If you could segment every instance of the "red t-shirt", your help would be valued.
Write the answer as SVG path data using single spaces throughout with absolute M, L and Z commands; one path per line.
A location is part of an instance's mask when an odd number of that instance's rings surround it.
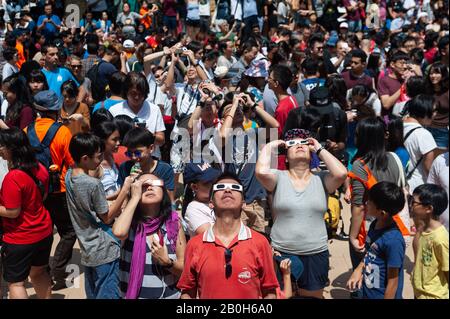
M 274 268 L 271 248 L 266 238 L 260 234 L 241 224 L 241 229 L 239 233 L 231 243 L 228 248 L 232 250 L 231 264 L 232 268 L 231 276 L 227 279 L 225 272 L 225 246 L 214 235 L 212 227 L 203 234 L 195 236 L 188 242 L 185 255 L 185 264 L 183 272 L 177 286 L 182 292 L 196 288 L 200 299 L 261 299 L 263 289 L 275 289 L 279 287 Z
M 113 159 L 117 166 L 119 166 L 123 163 L 129 160 L 129 159 L 125 154 L 126 150 L 127 152 L 127 147 L 121 145 L 118 147 L 118 151 L 115 153 L 113 153 Z
M 277 120 L 279 124 L 278 131 L 278 135 L 282 140 L 282 133 L 289 113 L 293 108 L 297 108 L 298 104 L 295 98 L 291 96 L 288 96 L 280 101 L 275 111 L 274 116 L 276 120 Z M 286 170 L 285 161 L 285 155 L 278 155 L 278 169 L 282 170 Z
M 22 208 L 18 218 L 2 218 L 3 230 L 4 233 L 3 238 L 4 242 L 11 244 L 32 244 L 40 241 L 51 235 L 53 230 L 51 218 L 49 212 L 45 209 L 40 191 L 34 180 L 26 173 L 17 169 L 13 169 L 6 174 L 0 193 L 0 203 L 8 209 Z M 39 164 L 39 168 L 33 171 L 35 177 L 43 183 L 48 191 L 49 177 L 48 173 L 43 165 Z

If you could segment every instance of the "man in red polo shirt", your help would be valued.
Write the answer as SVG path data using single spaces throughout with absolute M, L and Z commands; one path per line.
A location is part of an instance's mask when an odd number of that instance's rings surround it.
M 201 299 L 257 299 L 261 298 L 270 299 L 276 298 L 275 290 L 278 286 L 274 268 L 271 248 L 266 238 L 262 235 L 245 226 L 240 219 L 242 209 L 245 205 L 243 187 L 236 175 L 224 173 L 213 186 L 210 205 L 215 211 L 216 221 L 205 233 L 196 236 L 189 241 L 185 253 L 185 264 L 183 272 L 177 286 L 182 292 L 181 299 L 187 299 L 199 297 Z

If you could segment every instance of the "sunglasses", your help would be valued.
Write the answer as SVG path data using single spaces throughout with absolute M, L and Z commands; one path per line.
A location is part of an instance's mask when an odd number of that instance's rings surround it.
M 286 144 L 288 148 L 289 148 L 296 145 L 308 145 L 311 143 L 307 140 L 302 140 L 296 139 L 294 140 L 290 140 L 286 141 Z
M 143 190 L 144 189 L 146 189 L 150 186 L 162 187 L 164 186 L 164 182 L 162 180 L 154 179 L 149 179 L 145 181 L 144 181 L 142 185 Z
M 232 250 L 228 249 L 225 249 L 224 255 L 225 257 L 225 276 L 227 280 L 231 275 L 232 273 L 231 257 L 232 259 Z
M 220 183 L 222 184 L 217 184 L 213 185 L 213 191 L 219 191 L 229 189 L 235 191 L 242 192 L 243 190 L 243 186 L 238 184 L 226 183 Z
M 124 152 L 125 156 L 127 156 L 129 158 L 133 158 L 133 154 L 136 158 L 140 158 L 141 157 L 143 152 L 139 150 L 137 150 L 133 152 L 129 151 Z
M 80 68 L 83 66 L 81 65 L 71 65 L 72 68 Z

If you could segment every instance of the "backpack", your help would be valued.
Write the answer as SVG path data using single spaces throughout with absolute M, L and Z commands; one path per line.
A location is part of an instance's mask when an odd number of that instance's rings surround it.
M 309 106 L 315 109 L 320 112 L 321 120 L 319 142 L 325 142 L 328 140 L 335 141 L 337 133 L 342 129 L 340 124 L 341 120 L 340 108 L 336 107 L 335 103 L 331 103 L 331 107 L 323 107 Z
M 96 102 L 101 101 L 106 99 L 106 93 L 108 82 L 108 80 L 103 78 L 99 77 L 99 71 L 100 65 L 105 62 L 103 61 L 99 61 L 91 67 L 87 73 L 86 72 L 86 77 L 90 79 L 91 83 L 91 91 L 92 97 Z
M 362 183 L 365 189 L 364 197 L 363 202 L 366 202 L 367 198 L 367 191 L 376 184 L 378 183 L 376 178 L 371 171 L 363 159 L 357 159 L 363 164 L 363 168 L 367 175 L 367 180 L 364 180 L 352 172 L 348 172 L 348 178 L 357 180 Z M 402 236 L 406 237 L 410 235 L 408 228 L 405 224 L 401 218 L 399 213 L 392 217 L 394 221 L 398 227 L 398 228 L 402 234 Z M 358 236 L 359 245 L 362 246 L 365 244 L 367 233 L 365 222 L 363 221 L 360 227 L 360 230 Z M 366 216 L 366 206 L 364 206 L 364 221 Z M 352 194 L 353 192 L 352 187 L 350 182 L 350 187 Z
M 342 218 L 341 216 L 341 212 L 343 208 L 342 203 L 341 203 L 337 194 L 331 194 L 328 198 L 328 208 L 324 216 L 325 223 L 328 235 L 328 239 L 332 239 L 337 233 L 339 222 Z
M 53 163 L 49 147 L 57 133 L 62 124 L 55 121 L 49 128 L 41 142 L 37 136 L 34 123 L 30 124 L 27 128 L 27 136 L 29 140 L 31 145 L 35 152 L 37 160 L 46 168 L 49 173 L 50 180 L 49 181 L 49 193 L 59 192 L 60 188 L 60 177 L 64 163 L 64 161 L 58 171 L 52 168 Z

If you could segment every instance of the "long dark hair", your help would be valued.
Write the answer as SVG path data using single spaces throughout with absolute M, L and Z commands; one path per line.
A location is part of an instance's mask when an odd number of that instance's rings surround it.
M 404 139 L 403 132 L 404 128 L 403 121 L 402 117 L 390 114 L 392 115 L 387 115 L 383 118 L 387 120 L 386 121 L 388 133 L 389 133 L 387 143 L 387 151 L 393 152 L 400 147 L 404 147 Z
M 18 169 L 26 171 L 30 171 L 33 169 L 38 168 L 38 162 L 35 156 L 35 153 L 29 142 L 27 135 L 23 131 L 15 127 L 4 130 L 0 130 L 0 146 L 3 146 L 7 148 L 11 154 L 11 158 L 10 167 L 13 169 Z
M 380 170 L 384 171 L 387 170 L 388 164 L 388 159 L 386 151 L 385 126 L 383 122 L 378 118 L 373 118 L 369 117 L 358 122 L 355 135 L 355 144 L 358 150 L 354 158 L 357 159 L 359 158 L 363 160 L 375 170 Z
M 6 114 L 5 119 L 12 122 L 16 122 L 20 118 L 20 114 L 22 110 L 25 106 L 32 106 L 31 100 L 29 96 L 29 92 L 23 78 L 19 76 L 13 75 L 13 78 L 9 81 L 8 87 L 8 91 L 12 92 L 16 95 L 16 99 L 14 103 L 8 106 Z M 7 78 L 5 82 L 9 79 Z
M 433 84 L 431 82 L 430 77 L 431 73 L 437 73 L 441 74 L 442 78 L 440 82 L 440 89 L 438 93 L 441 94 L 449 90 L 449 73 L 447 67 L 447 66 L 442 63 L 438 62 L 432 64 L 430 68 L 429 73 L 426 80 L 427 84 L 427 88 L 428 94 L 432 94 L 433 95 L 437 93 L 434 90 Z
M 347 109 L 347 98 L 346 100 L 347 92 L 347 87 L 344 79 L 339 75 L 330 75 L 326 80 L 325 85 L 329 90 L 332 101 L 337 103 L 343 111 Z
M 118 131 L 118 127 L 115 123 L 114 121 L 104 121 L 92 128 L 92 133 L 97 136 L 101 139 L 104 144 L 108 138 L 116 131 Z

